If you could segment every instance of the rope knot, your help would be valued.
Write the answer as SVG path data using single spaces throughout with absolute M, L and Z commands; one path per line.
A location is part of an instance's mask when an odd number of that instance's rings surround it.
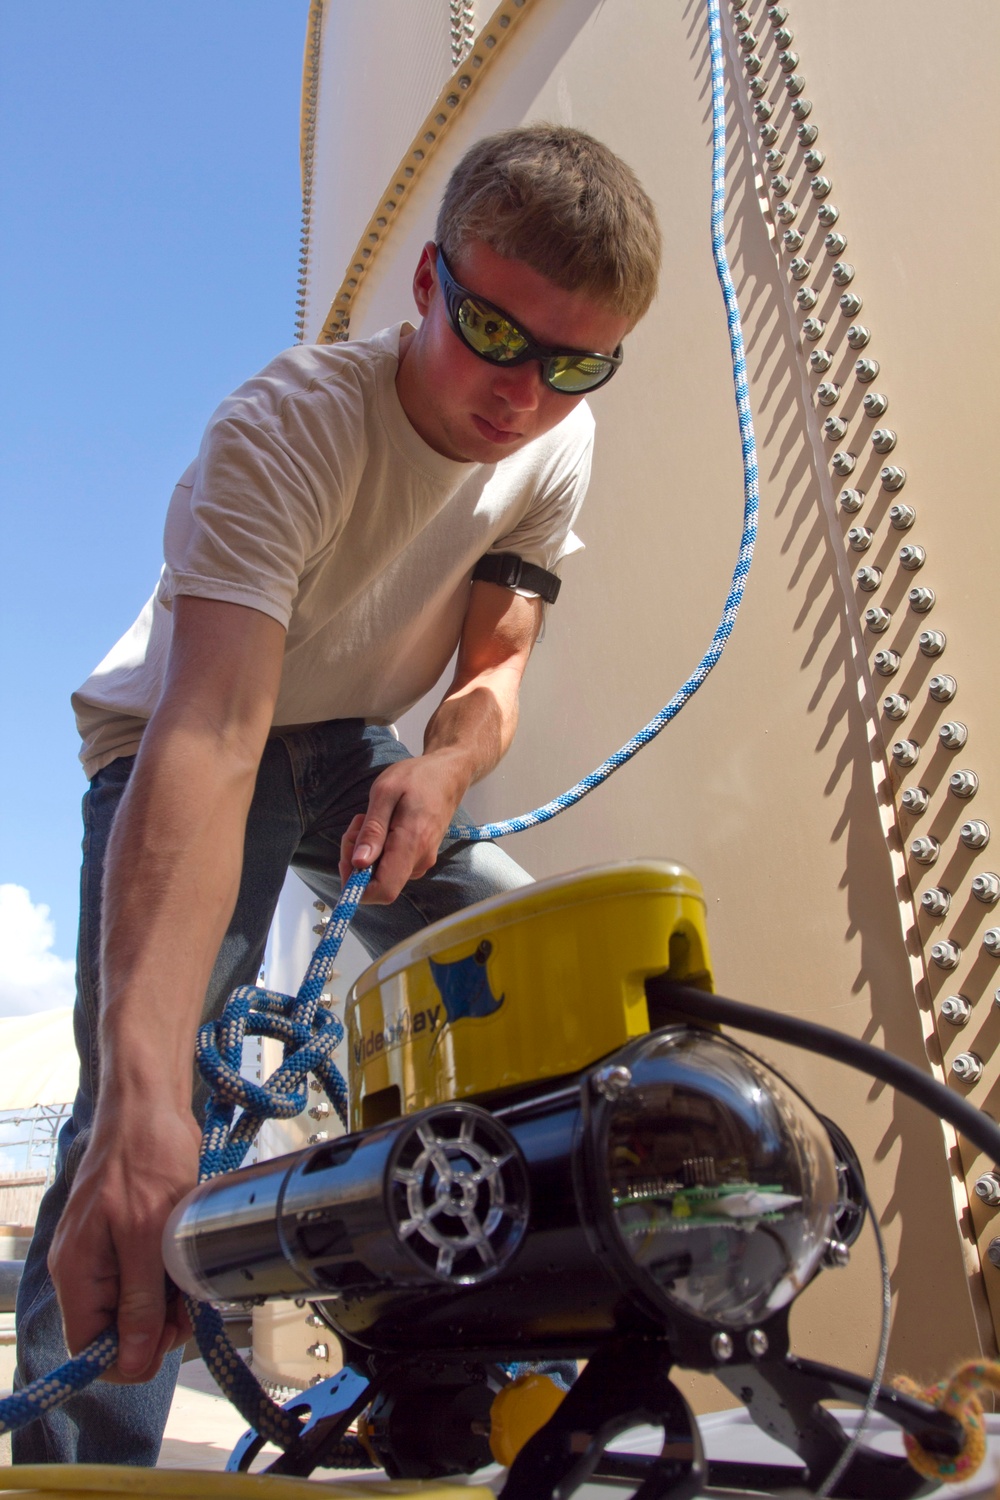
M 899 1376 L 893 1382 L 894 1387 L 904 1393 L 924 1400 L 955 1418 L 961 1425 L 965 1438 L 962 1452 L 954 1457 L 936 1454 L 927 1450 L 911 1434 L 903 1433 L 908 1462 L 919 1474 L 942 1483 L 959 1483 L 973 1476 L 981 1465 L 987 1450 L 987 1437 L 982 1404 L 976 1393 L 986 1388 L 1000 1393 L 1000 1363 L 984 1360 L 965 1362 L 949 1379 L 924 1387 L 906 1376 Z

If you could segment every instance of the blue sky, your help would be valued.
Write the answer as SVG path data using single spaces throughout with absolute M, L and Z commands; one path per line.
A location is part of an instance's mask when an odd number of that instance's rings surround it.
M 204 423 L 219 399 L 294 339 L 299 220 L 299 94 L 308 0 L 49 0 L 43 5 L 8 0 L 0 6 L 0 282 L 3 300 L 2 570 L 3 733 L 0 737 L 0 885 L 27 889 L 32 906 L 9 893 L 0 920 L 0 950 L 23 937 L 45 968 L 75 948 L 82 778 L 68 697 L 134 617 L 156 582 L 164 510 L 174 481 L 194 455 Z M 20 1009 L 0 971 L 0 1014 Z M 35 909 L 41 903 L 51 909 L 54 939 Z

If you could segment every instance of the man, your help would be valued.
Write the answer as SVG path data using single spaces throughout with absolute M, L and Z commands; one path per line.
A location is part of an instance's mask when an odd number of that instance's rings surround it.
M 571 528 L 587 487 L 593 422 L 582 398 L 616 373 L 623 339 L 654 297 L 660 244 L 653 208 L 631 172 L 609 150 L 578 131 L 542 126 L 506 132 L 477 144 L 456 168 L 412 283 L 421 326 L 401 325 L 363 343 L 290 349 L 221 405 L 169 506 L 164 571 L 147 609 L 74 697 L 88 777 L 76 1026 L 82 1081 L 22 1280 L 18 1311 L 19 1379 L 25 1383 L 61 1363 L 67 1346 L 76 1353 L 116 1319 L 121 1349 L 111 1378 L 15 1436 L 15 1461 L 156 1462 L 186 1326 L 182 1310 L 165 1300 L 160 1238 L 169 1211 L 196 1181 L 199 1134 L 190 1099 L 194 1029 L 239 984 L 255 981 L 278 892 L 290 864 L 329 903 L 352 868 L 377 867 L 354 925 L 373 956 L 430 921 L 529 878 L 493 845 L 442 840 L 468 787 L 499 762 L 515 732 L 519 683 L 556 581 L 550 571 L 578 545 Z M 386 727 L 436 683 L 457 645 L 456 675 L 428 725 L 422 754 L 412 758 Z M 524 566 L 496 574 L 493 558 L 514 554 Z

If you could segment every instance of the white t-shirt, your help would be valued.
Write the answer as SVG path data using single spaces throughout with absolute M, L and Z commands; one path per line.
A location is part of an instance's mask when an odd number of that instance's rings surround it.
M 389 724 L 434 686 L 459 642 L 474 564 L 489 550 L 513 553 L 548 570 L 582 545 L 571 530 L 588 483 L 594 423 L 584 402 L 553 430 L 493 465 L 469 464 L 441 456 L 419 437 L 400 405 L 395 386 L 401 324 L 364 342 L 294 346 L 223 402 L 209 423 L 197 458 L 175 487 L 164 529 L 165 564 L 156 590 L 136 621 L 73 697 L 87 777 L 117 757 L 134 753 L 161 694 L 170 641 L 173 598 L 183 594 L 238 603 L 267 613 L 288 631 L 273 726 L 303 725 L 343 717 Z

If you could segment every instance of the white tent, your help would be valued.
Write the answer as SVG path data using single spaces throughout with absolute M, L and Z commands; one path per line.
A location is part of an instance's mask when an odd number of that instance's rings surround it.
M 27 1109 L 37 1106 L 67 1104 L 76 1096 L 78 1064 L 73 1037 L 71 1007 L 59 1007 L 31 1015 L 0 1019 L 0 1111 Z

